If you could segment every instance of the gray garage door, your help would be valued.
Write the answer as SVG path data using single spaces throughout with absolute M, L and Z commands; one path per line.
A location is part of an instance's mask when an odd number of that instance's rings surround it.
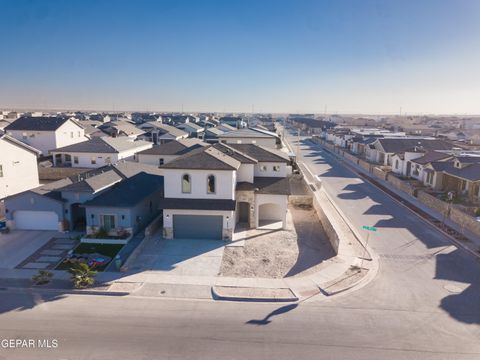
M 222 231 L 223 223 L 222 216 L 185 215 L 174 215 L 173 218 L 174 238 L 201 239 L 222 239 Z

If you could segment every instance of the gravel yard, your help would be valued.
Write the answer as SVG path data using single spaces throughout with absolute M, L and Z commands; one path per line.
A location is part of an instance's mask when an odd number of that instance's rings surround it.
M 303 275 L 317 271 L 328 263 L 328 259 L 335 256 L 334 252 L 318 219 L 314 210 L 289 206 L 289 212 L 287 216 L 287 230 L 266 230 L 252 229 L 247 232 L 244 247 L 225 247 L 220 272 L 222 276 L 243 277 L 280 278 L 285 277 Z

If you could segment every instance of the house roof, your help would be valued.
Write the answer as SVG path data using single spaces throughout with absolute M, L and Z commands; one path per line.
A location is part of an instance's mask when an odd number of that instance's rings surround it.
M 255 191 L 255 193 L 262 194 L 291 195 L 290 184 L 290 177 L 255 177 L 253 184 L 246 182 L 241 182 L 237 183 L 236 190 L 240 191 L 245 190 Z
M 82 142 L 55 149 L 50 151 L 51 153 L 66 152 L 91 153 L 117 153 L 128 150 L 137 148 L 141 146 L 147 145 L 152 143 L 146 141 L 140 140 L 133 141 L 127 137 L 118 137 L 114 138 L 106 136 L 102 137 L 95 137 L 87 141 Z
M 226 144 L 222 143 L 217 143 L 213 145 L 214 148 L 222 152 L 227 155 L 232 157 L 237 160 L 243 164 L 256 164 L 258 161 L 237 149 L 234 148 Z
M 448 154 L 435 151 L 430 151 L 421 157 L 411 160 L 413 162 L 424 165 L 433 161 L 438 161 L 450 158 L 452 156 Z
M 189 122 L 187 123 L 185 123 L 177 126 L 180 128 L 185 127 L 189 127 L 197 131 L 199 131 L 203 130 L 203 127 L 195 123 Z
M 177 209 L 200 210 L 216 210 L 231 211 L 235 210 L 236 204 L 236 200 L 224 199 L 199 199 L 177 198 L 165 198 L 161 200 L 159 208 L 162 209 Z
M 4 135 L 0 135 L 0 139 L 5 141 L 8 142 L 13 145 L 24 149 L 38 156 L 42 153 L 38 150 L 14 138 L 5 134 Z
M 127 208 L 134 206 L 143 201 L 147 197 L 161 190 L 163 192 L 164 181 L 163 176 L 152 175 L 142 172 L 115 185 L 110 189 L 99 195 L 93 199 L 84 203 L 83 206 L 88 207 L 104 207 Z
M 290 160 L 289 155 L 283 152 L 258 145 L 254 144 L 227 144 L 231 147 L 239 151 L 260 162 L 289 162 Z
M 221 130 L 216 127 L 211 127 L 207 129 L 206 132 L 209 133 L 214 134 L 212 135 L 218 136 L 222 135 L 227 132 Z
M 382 138 L 377 140 L 378 142 L 386 153 L 397 153 L 404 152 L 410 149 L 416 148 L 426 150 L 451 150 L 453 146 L 451 143 L 442 140 L 434 139 L 423 139 L 401 138 Z
M 176 137 L 178 137 L 187 136 L 188 134 L 184 131 L 173 126 L 166 124 L 164 124 L 158 121 L 151 121 L 153 122 L 148 122 L 144 124 L 150 125 L 153 129 L 154 128 L 158 129 L 161 134 L 170 134 Z
M 208 147 L 192 151 L 160 167 L 162 168 L 171 169 L 187 169 L 210 170 L 237 170 L 241 163 L 237 160 L 212 147 Z
M 450 168 L 451 164 L 452 164 L 451 162 L 441 161 L 434 161 L 430 163 L 430 164 L 434 171 L 442 171 L 445 169 Z
M 480 181 L 480 163 L 476 163 L 466 166 L 462 168 L 455 168 L 453 162 L 448 162 L 444 169 L 443 168 L 443 172 L 453 176 L 472 181 Z
M 207 144 L 198 139 L 181 139 L 179 140 L 174 140 L 163 143 L 158 145 L 154 145 L 152 148 L 144 150 L 138 153 L 142 155 L 182 155 L 192 150 L 203 146 L 207 146 Z
M 138 135 L 136 136 L 146 133 L 143 130 L 135 126 L 135 125 L 128 121 L 121 120 L 117 120 L 117 121 L 108 122 L 97 127 L 100 129 L 107 132 L 112 129 L 119 133 L 122 133 L 128 136 L 129 135 Z
M 25 130 L 48 131 L 55 131 L 66 122 L 69 121 L 69 118 L 63 117 L 32 117 L 22 116 L 13 122 L 5 128 L 6 131 L 15 130 Z M 78 123 L 74 122 L 77 126 L 81 127 Z
M 252 128 L 242 128 L 244 129 L 240 129 L 233 131 L 225 132 L 224 134 L 220 135 L 219 136 L 219 137 L 224 138 L 267 138 L 278 137 L 274 134 L 264 130 Z

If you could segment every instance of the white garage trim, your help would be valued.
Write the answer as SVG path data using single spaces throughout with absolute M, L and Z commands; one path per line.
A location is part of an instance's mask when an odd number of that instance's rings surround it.
M 55 212 L 45 211 L 38 211 L 18 210 L 13 213 L 15 225 L 15 229 L 26 230 L 53 230 L 57 231 L 59 227 L 59 223 L 58 216 Z

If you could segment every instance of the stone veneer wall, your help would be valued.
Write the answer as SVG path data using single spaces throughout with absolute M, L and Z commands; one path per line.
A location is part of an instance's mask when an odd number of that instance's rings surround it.
M 411 184 L 407 182 L 402 180 L 394 175 L 393 174 L 392 172 L 391 172 L 387 174 L 386 179 L 386 180 L 396 188 L 410 195 L 414 196 L 416 190 Z

